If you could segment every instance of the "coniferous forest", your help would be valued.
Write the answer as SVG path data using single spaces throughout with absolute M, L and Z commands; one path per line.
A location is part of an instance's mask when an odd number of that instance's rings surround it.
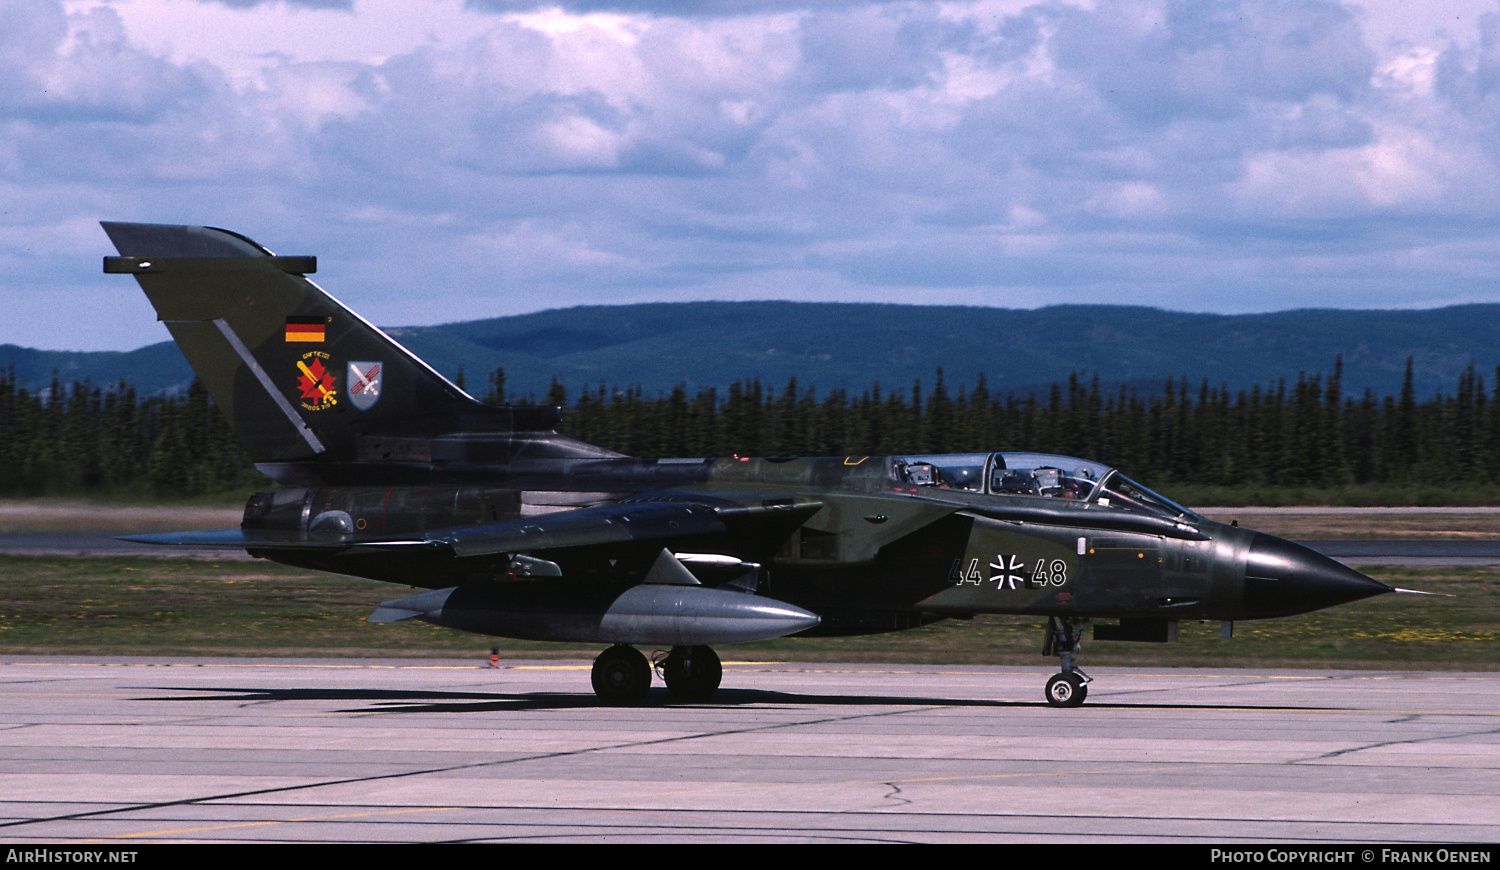
M 894 388 L 874 384 L 856 395 L 843 389 L 822 393 L 793 379 L 778 388 L 753 380 L 689 395 L 683 387 L 651 397 L 634 387 L 598 384 L 572 395 L 556 381 L 542 401 L 568 407 L 559 431 L 592 443 L 637 456 L 830 455 L 1035 451 L 1086 457 L 1107 463 L 1167 494 L 1200 503 L 1236 491 L 1251 499 L 1273 490 L 1344 491 L 1346 500 L 1363 487 L 1372 502 L 1463 503 L 1500 497 L 1500 368 L 1492 392 L 1472 366 L 1461 375 L 1453 390 L 1418 400 L 1411 385 L 1411 365 L 1399 396 L 1344 395 L 1337 361 L 1332 370 L 1235 392 L 1185 375 L 1163 380 L 1160 390 L 1146 396 L 1135 390 L 1100 388 L 1098 375 L 1076 375 L 1040 394 L 991 391 L 982 374 L 966 385 L 950 383 L 940 368 L 929 382 Z M 77 382 L 30 393 L 12 373 L 0 373 L 0 496 L 100 496 L 114 498 L 182 498 L 270 487 L 237 448 L 228 426 L 197 382 L 183 395 L 142 397 L 126 382 L 103 387 Z M 496 370 L 480 393 L 486 401 L 528 403 L 534 397 L 506 395 L 504 370 Z

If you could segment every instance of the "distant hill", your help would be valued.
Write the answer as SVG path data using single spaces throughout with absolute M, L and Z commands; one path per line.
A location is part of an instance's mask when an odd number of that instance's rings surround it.
M 992 391 L 1044 389 L 1075 371 L 1111 387 L 1124 383 L 1151 391 L 1168 377 L 1187 375 L 1195 388 L 1201 378 L 1236 389 L 1332 370 L 1335 356 L 1343 355 L 1345 394 L 1399 392 L 1407 356 L 1413 357 L 1418 398 L 1453 390 L 1464 367 L 1474 364 L 1491 390 L 1500 356 L 1500 304 L 1470 305 L 1418 311 L 1303 310 L 1247 315 L 1192 314 L 1124 306 L 1057 306 L 1033 310 L 946 306 L 773 302 L 697 302 L 582 307 L 428 327 L 389 328 L 391 335 L 451 377 L 462 365 L 470 391 L 482 396 L 489 371 L 504 366 L 512 395 L 543 395 L 554 375 L 575 395 L 582 385 L 639 385 L 650 395 L 682 383 L 692 390 L 755 378 L 778 392 L 794 374 L 801 388 L 864 390 L 877 380 L 885 390 L 909 390 L 914 379 L 930 390 L 935 369 L 943 367 L 948 387 L 971 386 L 983 371 Z M 69 353 L 0 346 L 0 366 L 12 366 L 29 389 L 41 389 L 54 377 L 105 384 L 127 379 L 144 392 L 181 389 L 192 373 L 170 342 L 125 353 Z
M 21 385 L 34 392 L 46 389 L 54 377 L 66 386 L 78 380 L 104 386 L 125 381 L 144 393 L 185 391 L 195 375 L 173 342 L 163 342 L 126 352 L 79 352 L 38 350 L 10 344 L 0 345 L 0 369 L 14 368 Z

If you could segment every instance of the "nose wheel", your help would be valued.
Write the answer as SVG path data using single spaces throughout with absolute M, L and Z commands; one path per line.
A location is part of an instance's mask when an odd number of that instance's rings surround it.
M 1086 700 L 1088 689 L 1083 677 L 1075 671 L 1074 673 L 1060 673 L 1049 679 L 1045 692 L 1047 703 L 1057 707 L 1078 707 Z
M 638 703 L 645 698 L 651 684 L 651 667 L 644 655 L 632 647 L 621 644 L 608 648 L 595 659 L 591 675 L 592 685 L 597 697 L 606 704 L 617 706 L 626 706 Z
M 1045 636 L 1043 654 L 1059 656 L 1062 672 L 1049 679 L 1045 689 L 1045 697 L 1049 705 L 1056 707 L 1079 707 L 1087 697 L 1090 678 L 1074 665 L 1073 656 L 1080 649 L 1082 632 L 1087 620 L 1058 617 L 1050 617 Z

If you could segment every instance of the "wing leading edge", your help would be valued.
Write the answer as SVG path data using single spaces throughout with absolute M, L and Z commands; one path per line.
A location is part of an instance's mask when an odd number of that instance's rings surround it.
M 776 543 L 823 508 L 822 501 L 778 499 L 751 505 L 714 498 L 700 501 L 679 496 L 659 497 L 654 500 L 635 500 L 548 514 L 429 531 L 419 536 L 366 538 L 335 532 L 297 532 L 240 528 L 130 536 L 121 539 L 146 544 L 206 548 L 340 551 L 403 548 L 446 550 L 460 558 L 625 543 L 668 540 L 726 534 Z

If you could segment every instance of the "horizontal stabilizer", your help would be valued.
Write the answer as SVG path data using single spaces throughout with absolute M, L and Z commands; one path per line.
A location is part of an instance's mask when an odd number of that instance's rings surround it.
M 250 534 L 239 528 L 121 536 L 117 539 L 137 543 L 166 546 L 187 546 L 203 548 L 241 549 L 255 545 Z
M 819 501 L 786 506 L 748 508 L 733 504 L 711 504 L 684 500 L 680 501 L 627 501 L 596 507 L 428 531 L 421 537 L 362 538 L 335 531 L 304 533 L 297 531 L 238 528 L 125 536 L 122 540 L 155 545 L 226 549 L 335 550 L 389 551 L 395 549 L 449 550 L 459 558 L 644 541 L 665 541 L 727 532 L 787 533 L 821 508 Z M 695 585 L 690 572 L 671 556 L 653 574 L 652 583 Z M 560 573 L 552 563 L 540 559 L 521 564 L 520 576 L 555 576 Z
M 231 528 L 225 529 L 120 536 L 119 540 L 154 545 L 191 547 L 209 549 L 315 549 L 320 550 L 377 547 L 409 547 L 434 548 L 443 545 L 425 540 L 348 541 L 338 536 L 317 537 L 303 536 L 294 533 Z

